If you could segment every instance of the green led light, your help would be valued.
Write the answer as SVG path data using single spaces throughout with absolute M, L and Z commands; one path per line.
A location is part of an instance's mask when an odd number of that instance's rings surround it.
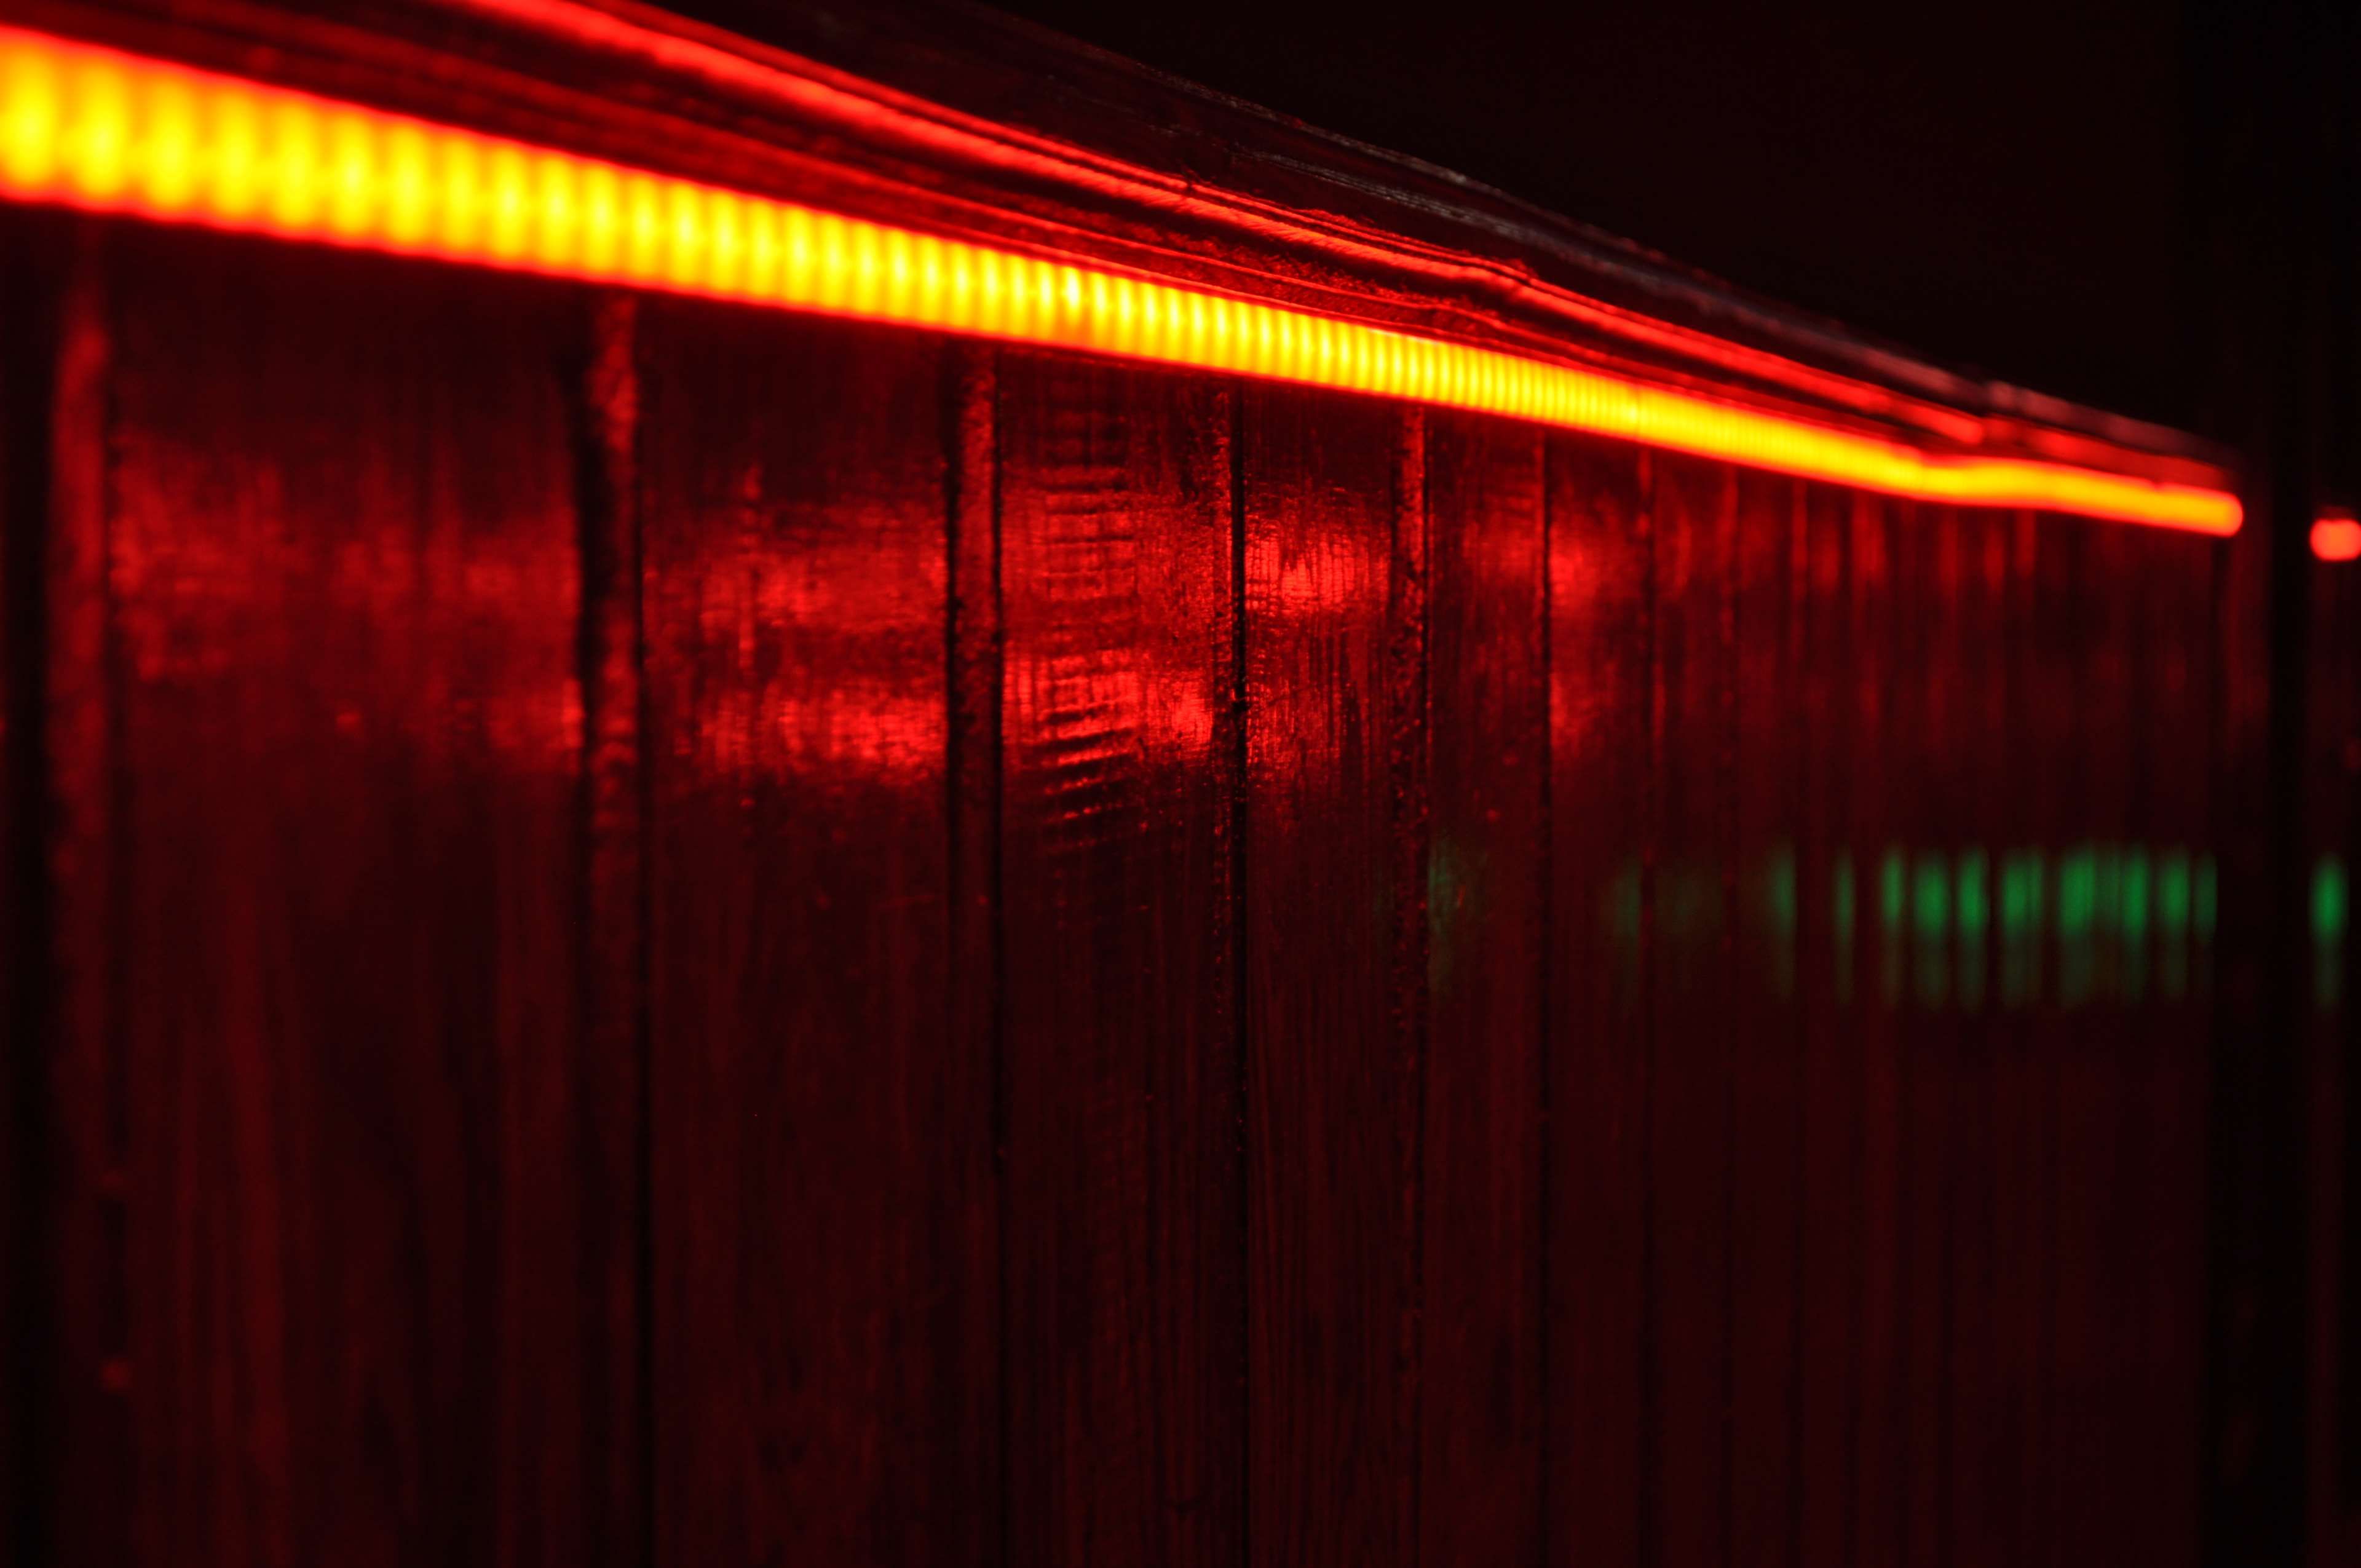
M 1773 848 L 1763 871 L 1761 894 L 1771 945 L 1769 959 L 1773 990 L 1783 1000 L 1793 997 L 1795 988 L 1798 912 L 1795 855 L 1792 845 L 1782 843 Z
M 1905 873 L 1905 855 L 1899 847 L 1889 847 L 1882 858 L 1879 870 L 1881 928 L 1881 997 L 1889 1006 L 1899 1002 L 1902 989 Z
M 1938 856 L 1921 858 L 1915 868 L 1912 891 L 1912 908 L 1916 935 L 1916 993 L 1921 1005 L 1931 1008 L 1944 1006 L 1948 1001 L 1949 977 L 1948 930 L 1950 917 L 1951 895 L 1948 863 Z
M 2027 874 L 2031 869 L 2024 856 L 2012 853 L 2002 861 L 1999 894 L 1999 916 L 2004 939 L 2018 939 L 2030 929 L 2034 913 L 2033 898 Z
M 1971 849 L 1961 852 L 1958 859 L 1956 877 L 1956 916 L 1959 928 L 1963 936 L 1981 941 L 1989 923 L 1989 906 L 1986 856 L 1981 849 Z
M 2102 998 L 2117 1000 L 2125 993 L 2125 932 L 2124 888 L 2124 859 L 2120 846 L 2109 844 L 2095 848 L 2096 888 L 2094 920 L 2095 984 Z
M 2330 855 L 2322 857 L 2315 866 L 2312 882 L 2311 916 L 2314 942 L 2323 946 L 2342 941 L 2347 920 L 2348 891 L 2345 869 L 2340 856 Z
M 2192 897 L 2191 863 L 2186 851 L 2176 848 L 2165 850 L 2157 861 L 2155 899 L 2158 931 L 2158 961 L 2160 990 L 2167 1001 L 2179 1001 L 2187 994 L 2189 969 L 2188 945 Z
M 2079 848 L 2061 858 L 2058 869 L 2059 923 L 2061 934 L 2078 938 L 2088 936 L 2095 918 L 2097 901 L 2097 871 L 2095 855 L 2087 848 Z
M 2122 982 L 2125 1000 L 2136 1003 L 2145 998 L 2149 963 L 2152 866 L 2145 846 L 2131 846 L 2120 853 L 2120 916 L 2122 930 Z
M 1955 914 L 1958 937 L 1959 989 L 1961 1005 L 1973 1011 L 1982 1005 L 1986 979 L 1986 938 L 1990 922 L 1987 860 L 1982 849 L 1969 849 L 1959 854 L 1955 880 Z
M 1930 856 L 1920 860 L 1916 868 L 1913 888 L 1913 911 L 1917 930 L 1922 938 L 1937 939 L 1943 936 L 1950 924 L 1951 900 L 1949 867 L 1941 858 Z
M 2169 933 L 2185 932 L 2191 917 L 2191 875 L 2190 861 L 2186 852 L 2176 849 L 2165 851 L 2159 858 L 2156 869 L 2155 890 L 2155 906 L 2159 929 Z
M 2030 1004 L 2037 988 L 2042 861 L 2034 851 L 2020 850 L 2008 854 L 2002 862 L 1999 901 L 2002 1005 L 2011 1008 Z
M 1793 938 L 1796 928 L 1798 905 L 1795 851 L 1790 845 L 1781 844 L 1773 850 L 1765 865 L 1763 884 L 1765 914 L 1773 929 Z
M 2349 894 L 2346 869 L 2340 856 L 2323 855 L 2315 865 L 2312 881 L 2311 911 L 2315 1003 L 2321 1011 L 2334 1010 L 2341 1003 L 2345 958 Z
M 2192 876 L 2191 916 L 2193 948 L 2191 959 L 2191 986 L 2197 994 L 2209 993 L 2213 981 L 2218 905 L 2218 878 L 2215 859 L 2208 854 L 2198 857 Z
M 2061 857 L 2057 871 L 2058 886 L 2057 898 L 2059 950 L 2058 999 L 2060 1005 L 2073 1007 L 2091 1001 L 2097 982 L 2094 935 L 2099 899 L 2098 856 L 2089 845 L 2077 847 Z
M 2145 938 L 2150 923 L 2153 872 L 2149 858 L 2144 847 L 2134 847 L 2119 855 L 2122 927 L 2128 942 Z
M 1878 854 L 1865 889 L 1850 850 L 1832 849 L 1824 886 L 1835 1002 L 1849 1006 L 1868 949 L 1861 945 L 1863 894 L 1875 905 L 1880 990 L 1890 1003 L 1981 1010 L 1990 992 L 2005 1009 L 2037 1005 L 2048 982 L 2057 1005 L 2185 1001 L 2205 979 L 2218 894 L 2214 861 L 2180 846 L 2083 842 L 2051 858 L 2036 847 L 1994 851 L 1974 845 L 1944 853 L 1890 845 Z M 1619 999 L 1634 1006 L 1647 990 L 1650 966 L 1642 964 L 1652 908 L 1658 975 L 1686 984 L 1720 961 L 1719 946 L 1732 914 L 1742 916 L 1741 959 L 1782 1001 L 1795 997 L 1806 916 L 1817 923 L 1822 905 L 1803 900 L 1797 847 L 1782 839 L 1733 884 L 1725 865 L 1700 860 L 1650 870 L 1636 857 L 1623 862 L 1598 890 L 1602 960 L 1611 955 Z M 2320 859 L 2307 885 L 2316 992 L 2324 1007 L 2341 1001 L 2350 916 L 2349 875 L 2338 857 Z M 1437 982 L 1448 978 L 1455 918 L 1476 894 L 1482 864 L 1446 842 L 1436 843 L 1430 863 Z M 2054 924 L 2055 982 L 2043 978 Z
M 1832 859 L 1830 901 L 1835 990 L 1839 1005 L 1851 1001 L 1857 922 L 1856 897 L 1852 861 L 1849 850 L 1839 850 Z

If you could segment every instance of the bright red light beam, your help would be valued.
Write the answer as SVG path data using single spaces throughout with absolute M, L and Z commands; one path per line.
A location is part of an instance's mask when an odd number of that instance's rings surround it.
M 0 197 L 929 329 L 1256 377 L 1513 417 L 1928 502 L 2053 510 L 2222 536 L 2239 528 L 2241 504 L 2228 492 L 2037 459 L 1945 454 L 1605 373 L 935 236 L 31 32 L 0 27 Z
M 2312 553 L 2320 561 L 2340 563 L 2361 558 L 2361 522 L 2351 512 L 2330 510 L 2320 514 L 2312 527 L 2310 538 Z

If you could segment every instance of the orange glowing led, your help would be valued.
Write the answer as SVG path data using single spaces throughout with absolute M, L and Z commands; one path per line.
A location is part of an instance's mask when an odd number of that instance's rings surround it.
M 2242 509 L 2231 493 L 2038 459 L 1945 454 L 1592 370 L 947 238 L 25 31 L 0 28 L 0 196 L 142 217 L 1084 351 L 1500 414 L 1915 499 L 2058 511 L 2226 536 L 2238 529 Z
M 2314 556 L 2323 562 L 2347 562 L 2361 558 L 2361 521 L 2349 511 L 2327 510 L 2318 516 L 2311 530 L 2310 542 Z

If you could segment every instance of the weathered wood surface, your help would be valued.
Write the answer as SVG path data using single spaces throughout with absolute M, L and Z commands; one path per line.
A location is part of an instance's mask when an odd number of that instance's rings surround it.
M 1922 509 L 1520 426 L 1220 380 L 216 239 L 0 216 L 10 269 L 63 326 L 6 342 L 5 975 L 9 1314 L 56 1353 L 18 1382 L 12 1510 L 65 1561 L 1843 1563 L 2187 1561 L 2195 1530 L 2198 1303 L 2221 696 L 2213 544 L 2054 519 Z

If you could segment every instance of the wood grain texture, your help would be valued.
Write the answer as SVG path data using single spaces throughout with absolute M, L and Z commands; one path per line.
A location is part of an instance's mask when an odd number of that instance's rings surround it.
M 26 950 L 44 927 L 43 877 L 26 842 L 27 806 L 42 789 L 42 761 L 27 742 L 28 670 L 39 667 L 46 596 L 30 588 L 39 578 L 35 554 L 46 534 L 49 409 L 54 350 L 39 323 L 55 319 L 54 293 L 33 262 L 31 236 L 9 225 L 0 235 L 0 1342 L 22 1348 L 0 1365 L 0 1528 L 34 1552 L 49 1553 L 46 1462 L 34 1458 L 50 1400 L 52 1317 L 40 1285 L 50 1208 L 44 1198 L 49 1115 L 38 1047 L 39 1020 L 29 1003 L 40 965 Z
M 1543 983 L 1548 855 L 1543 444 L 1531 426 L 1438 416 L 1430 423 L 1427 477 L 1432 579 L 1428 719 L 1433 813 L 1428 873 L 1429 1013 L 1423 1153 L 1421 1511 L 1422 1561 L 1509 1564 L 1531 1561 L 1540 1545 L 1542 1454 Z
M 1733 761 L 1735 811 L 1730 890 L 1734 969 L 1724 980 L 1735 1003 L 1730 1030 L 1731 1115 L 1730 1298 L 1731 1533 L 1747 1561 L 1770 1568 L 1796 1563 L 1797 1540 L 1801 1062 L 1795 856 L 1806 734 L 1799 724 L 1802 648 L 1798 558 L 1804 547 L 1801 486 L 1773 476 L 1739 474 L 1732 614 L 1735 639 Z
M 967 1371 L 963 1387 L 939 1391 L 940 1416 L 915 1440 L 929 1457 L 940 1495 L 963 1497 L 955 1527 L 966 1535 L 950 1549 L 952 1560 L 1000 1563 L 1005 1547 L 1007 1398 L 1002 1382 L 1006 1186 L 1003 1177 L 1005 1106 L 1000 1028 L 1001 926 L 1000 808 L 1002 646 L 997 513 L 998 351 L 988 345 L 953 344 L 947 354 L 949 519 L 950 849 L 949 1011 L 943 1102 L 962 1106 L 960 1231 L 950 1241 L 958 1286 L 935 1299 L 950 1352 Z
M 2150 1365 L 2148 1282 L 2153 1273 L 2158 1212 L 2147 1198 L 2158 1190 L 2163 1069 L 2170 1044 L 2155 1019 L 2154 853 L 2161 830 L 2158 767 L 2166 752 L 2157 678 L 2155 553 L 2132 531 L 2116 531 L 2114 572 L 2122 579 L 2119 631 L 2125 773 L 2116 840 L 2114 1000 L 2120 1033 L 2115 1067 L 2120 1083 L 2121 1146 L 2113 1176 L 2118 1334 L 2113 1351 L 2112 1377 L 2125 1497 L 2150 1495 L 2168 1435 L 2159 1422 L 2171 1374 Z M 2148 1562 L 2164 1555 L 2165 1508 L 2125 1506 L 2117 1518 L 2118 1540 Z
M 2034 1027 L 2043 966 L 2037 907 L 2045 770 L 2033 754 L 2042 676 L 2037 628 L 2033 612 L 2037 522 L 2032 513 L 2016 511 L 1998 521 L 2005 549 L 2004 576 L 1997 594 L 1993 663 L 2007 739 L 1994 752 L 1989 791 L 1995 861 L 1993 1016 L 1988 1041 L 1994 1080 L 1993 1142 L 1995 1431 L 2002 1455 L 1993 1479 L 1993 1531 L 2004 1562 L 2025 1562 L 2037 1557 L 2041 1538 L 2037 1510 L 2045 1493 L 2047 1255 L 2042 1241 L 2048 1218 L 2048 1070 Z
M 2190 1562 L 2197 1532 L 2201 1247 L 2217 1000 L 2198 905 L 2239 768 L 2219 545 L 2049 519 L 1927 509 L 1477 418 L 945 340 L 16 214 L 0 226 L 14 334 L 0 343 L 0 604 L 5 1048 L 0 1282 L 37 1352 L 12 1380 L 10 1519 L 61 1562 L 1846 1564 Z M 2352 852 L 2346 762 L 2320 753 L 2312 853 Z
M 1904 1021 L 1895 1049 L 1902 1135 L 1897 1146 L 1900 1220 L 1898 1340 L 1902 1366 L 1903 1562 L 1934 1564 L 1949 1546 L 1949 1444 L 1955 1396 L 1948 1363 L 1953 1280 L 1949 1273 L 1955 1118 L 1962 1091 L 1951 964 L 1952 872 L 1960 798 L 1957 741 L 1960 556 L 1958 514 L 1950 508 L 1913 508 L 1895 537 L 1896 633 L 1890 660 L 1897 701 L 1889 726 L 1896 745 L 1890 764 L 1910 785 L 1892 803 L 1896 860 L 1881 875 L 1900 874 L 1899 907 L 1885 906 L 1904 963 L 1894 1007 Z
M 1413 1237 L 1401 1227 L 1402 1157 L 1396 1128 L 1416 1102 L 1417 1084 L 1403 1074 L 1394 973 L 1393 799 L 1386 664 L 1398 419 L 1391 410 L 1259 389 L 1246 392 L 1242 417 L 1247 729 L 1245 820 L 1250 870 L 1244 890 L 1248 1201 L 1248 1525 L 1258 1553 L 1281 1562 L 1413 1562 L 1399 1508 L 1413 1479 L 1412 1420 L 1398 1355 L 1399 1303 L 1412 1288 Z
M 578 1273 L 585 1307 L 603 1330 L 587 1351 L 581 1376 L 586 1469 L 595 1476 L 586 1550 L 601 1562 L 642 1563 L 652 1554 L 653 1501 L 645 1482 L 653 1411 L 647 1381 L 648 1094 L 647 914 L 642 524 L 639 472 L 642 392 L 638 364 L 638 301 L 610 292 L 589 301 L 576 363 L 568 367 L 577 473 L 576 504 L 581 582 L 577 654 L 582 696 L 581 830 L 584 836 L 583 1035 L 577 1064 L 586 1148 L 581 1201 L 608 1220 L 587 1236 Z
M 1815 485 L 1805 491 L 1804 639 L 1798 721 L 1803 760 L 1797 874 L 1799 1011 L 1804 1039 L 1800 1115 L 1798 1417 L 1796 1463 L 1800 1493 L 1796 1553 L 1804 1563 L 1843 1564 L 1853 1561 L 1859 1378 L 1855 1286 L 1859 1276 L 1859 1078 L 1852 1040 L 1859 921 L 1858 852 L 1852 839 L 1853 730 L 1850 552 L 1854 497 Z
M 2339 1332 L 2342 1296 L 2356 1265 L 2349 1173 L 2356 1164 L 2345 1150 L 2356 1078 L 2352 1066 L 2351 1015 L 2340 992 L 2349 970 L 2335 938 L 2318 928 L 2317 888 L 2340 861 L 2349 866 L 2356 840 L 2356 800 L 2341 757 L 2361 704 L 2361 645 L 2350 630 L 2356 588 L 2343 569 L 2310 565 L 2301 774 L 2292 792 L 2299 812 L 2290 886 L 2279 900 L 2289 927 L 2285 968 L 2301 978 L 2289 1001 L 2301 1071 L 2301 1214 L 2280 1222 L 2302 1236 L 2304 1489 L 2309 1562 L 2334 1561 L 2342 1523 L 2337 1483 L 2341 1418 L 2338 1393 L 2352 1373 L 2351 1348 Z
M 2063 854 L 2081 830 L 2085 795 L 2081 742 L 2082 641 L 2080 593 L 2082 538 L 2045 517 L 2037 521 L 2028 588 L 2027 765 L 2032 799 L 2031 840 L 2039 851 L 2033 1004 L 2027 1025 L 2037 1073 L 2033 1091 L 2039 1120 L 2037 1213 L 2033 1214 L 2038 1301 L 2033 1453 L 2039 1459 L 2030 1482 L 2029 1547 L 2033 1561 L 2051 1565 L 2065 1563 L 2062 1525 L 2075 1455 L 2072 1401 L 2060 1302 L 2081 1267 L 2064 1200 L 2078 1157 L 2068 1085 L 2073 1075 L 2066 1059 L 2075 1035 L 2063 997 L 2067 951 L 2061 934 L 2059 898 Z
M 993 1273 L 980 1239 L 993 1223 L 991 1065 L 973 1029 L 950 1015 L 945 375 L 937 344 L 743 319 L 681 306 L 645 319 L 648 704 L 653 881 L 652 942 L 659 1556 L 664 1561 L 981 1562 L 994 1552 Z
M 1546 1469 L 1543 1479 L 1548 1562 L 1636 1563 L 1642 1560 L 1643 1468 L 1648 1462 L 1642 1387 L 1648 1284 L 1647 1115 L 1651 1060 L 1647 905 L 1652 861 L 1650 773 L 1653 637 L 1651 521 L 1638 453 L 1571 439 L 1550 446 L 1551 889 L 1547 1059 Z
M 1217 383 L 1012 354 L 1002 366 L 1000 474 L 1005 654 L 1003 841 L 1007 1102 L 1010 1555 L 1019 1563 L 1115 1564 L 1227 1561 L 1239 1544 L 1244 1237 L 1231 845 L 1235 787 L 1231 393 Z
M 1728 1562 L 1731 1552 L 1731 1273 L 1733 1029 L 1738 1003 L 1726 981 L 1735 961 L 1735 648 L 1736 477 L 1730 470 L 1664 456 L 1653 462 L 1657 615 L 1655 707 L 1659 785 L 1653 983 L 1656 1051 L 1650 1110 L 1653 1206 L 1652 1533 L 1655 1559 L 1668 1568 Z
M 1851 1161 L 1857 1190 L 1857 1266 L 1852 1309 L 1860 1393 L 1853 1430 L 1855 1463 L 1853 1561 L 1865 1565 L 1899 1563 L 1908 1477 L 1902 1453 L 1906 1411 L 1901 1395 L 1900 1321 L 1901 1001 L 1906 976 L 1902 828 L 1907 784 L 1897 742 L 1907 723 L 1894 665 L 1905 607 L 1895 555 L 1896 534 L 1914 515 L 1902 504 L 1860 495 L 1851 506 L 1850 559 L 1850 849 L 1855 921 L 1847 1050 L 1855 1080 Z
M 0 481 L 6 486 L 5 610 L 6 803 L 0 832 L 8 857 L 4 1017 L 9 1147 L 0 1194 L 9 1236 L 0 1285 L 12 1344 L 6 1517 L 28 1557 L 69 1563 L 118 1562 L 131 1550 L 129 1518 L 112 1503 L 129 1490 L 132 1463 L 126 1397 L 123 1067 L 115 1019 L 121 973 L 110 927 L 112 876 L 120 856 L 114 816 L 115 674 L 108 587 L 110 401 L 115 342 L 106 236 L 102 225 L 67 218 L 16 219 L 6 262 L 6 366 Z
M 2143 1208 L 2133 1377 L 2146 1396 L 2147 1450 L 2141 1488 L 2162 1501 L 2147 1514 L 2151 1555 L 2176 1567 L 2196 1560 L 2198 1473 L 2193 1442 L 2202 1365 L 2197 1304 L 2203 1298 L 2202 1242 L 2174 1222 L 2176 1214 L 2203 1203 L 2204 1093 L 2208 1051 L 2188 1012 L 2188 909 L 2175 892 L 2190 842 L 2201 836 L 2208 801 L 2211 684 L 2202 673 L 2210 663 L 2211 550 L 2175 550 L 2161 541 L 2141 551 L 2144 606 L 2139 673 L 2150 736 L 2146 829 L 2152 850 L 2147 878 L 2149 954 L 2140 1026 L 2148 1040 L 2144 1180 L 2158 1201 Z
M 1433 978 L 1431 870 L 1433 848 L 1432 751 L 1428 744 L 1431 683 L 1433 531 L 1428 479 L 1430 420 L 1425 410 L 1403 410 L 1394 421 L 1393 506 L 1386 625 L 1385 705 L 1391 828 L 1388 869 L 1392 920 L 1388 991 L 1396 1019 L 1392 1043 L 1398 1080 L 1413 1089 L 1396 1108 L 1397 1226 L 1411 1242 L 1411 1262 L 1396 1301 L 1395 1351 L 1404 1420 L 1399 1441 L 1411 1459 L 1410 1483 L 1394 1501 L 1398 1538 L 1414 1560 L 1422 1543 L 1424 1149 Z
M 116 441 L 107 568 L 122 668 L 115 829 L 136 851 L 112 880 L 122 1034 L 130 1085 L 131 1331 L 142 1558 L 246 1563 L 589 1561 L 609 1482 L 585 1420 L 586 1368 L 609 1364 L 609 1324 L 581 1289 L 590 1260 L 630 1248 L 596 1195 L 630 1185 L 587 1128 L 607 1113 L 580 1068 L 583 879 L 577 532 L 560 361 L 571 297 L 520 285 L 325 257 L 262 269 L 250 247 L 194 247 L 126 231 L 117 280 Z
M 1959 1032 L 1954 1049 L 1956 1101 L 1950 1167 L 1950 1223 L 1947 1241 L 1946 1376 L 1951 1387 L 1945 1487 L 1949 1561 L 1963 1568 L 2012 1562 L 2002 1476 L 2010 1458 L 2004 1417 L 2014 1375 L 2003 1361 L 2001 1168 L 2015 1146 L 2002 1114 L 2000 1082 L 2008 1026 L 1999 983 L 1996 894 L 2010 840 L 2012 783 L 2008 759 L 2012 696 L 2002 615 L 2010 579 L 2013 520 L 2005 513 L 1965 510 L 1958 514 L 1957 616 L 1950 675 L 1958 688 L 1949 732 L 1957 826 L 1952 834 L 1951 957 Z
M 2144 1377 L 2155 1393 L 2153 1468 L 2145 1490 L 2155 1499 L 2156 1552 L 2166 1568 L 2182 1568 L 2198 1561 L 2202 1479 L 2199 1430 L 2203 1374 L 2204 1235 L 2180 1217 L 2203 1212 L 2209 1158 L 2209 1103 L 2213 1034 L 2198 932 L 2185 898 L 2213 840 L 2221 724 L 2220 640 L 2213 607 L 2221 545 L 2159 540 L 2152 549 L 2150 638 L 2146 664 L 2156 704 L 2154 832 L 2163 850 L 2155 882 L 2155 959 L 2150 1016 L 2158 1024 L 2155 1113 L 2149 1128 L 2156 1159 L 2145 1297 Z
M 121 879 L 129 868 L 122 806 L 121 654 L 113 579 L 118 281 L 108 236 L 96 225 L 76 223 L 65 237 L 56 293 L 45 537 L 39 563 L 45 598 L 38 744 L 47 778 L 38 818 L 48 928 L 40 979 L 48 1099 L 55 1115 L 45 1178 L 56 1207 L 49 1255 L 50 1303 L 60 1347 L 53 1394 L 59 1461 L 52 1541 L 62 1561 L 102 1563 L 133 1549 L 132 1522 L 110 1502 L 132 1484 L 137 1465 L 127 1397 L 132 1365 L 125 1247 L 128 1212 L 124 1004 L 138 973 L 119 935 Z
M 2106 931 L 2116 892 L 2099 872 L 2100 848 L 2120 841 L 2128 763 L 2118 620 L 2110 573 L 2114 543 L 2101 531 L 2086 531 L 2075 541 L 2073 670 L 2078 778 L 2071 789 L 2071 837 L 2062 848 L 2059 908 L 2060 1004 L 2068 1017 L 2059 1036 L 2059 1288 L 2056 1335 L 2060 1463 L 2067 1475 L 2088 1478 L 2064 1488 L 2057 1540 L 2065 1562 L 2083 1562 L 2112 1550 L 2124 1474 L 2124 1437 L 2109 1398 L 2117 1383 L 2115 1313 L 2122 1244 L 2114 1190 L 2122 1151 L 2123 1032 L 2103 1003 L 2115 978 L 2115 953 Z

